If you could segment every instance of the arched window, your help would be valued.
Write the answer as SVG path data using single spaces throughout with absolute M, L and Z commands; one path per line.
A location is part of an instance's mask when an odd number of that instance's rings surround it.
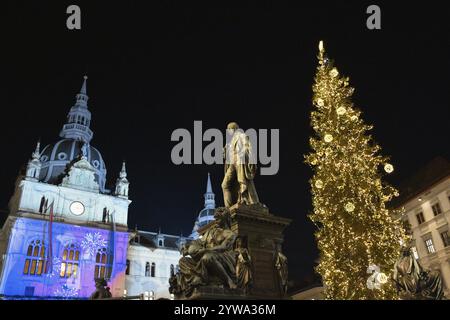
M 174 266 L 172 263 L 170 266 L 170 276 L 173 276 L 175 273 Z
M 148 262 L 146 262 L 145 269 L 145 275 L 146 277 L 150 277 L 150 263 Z
M 154 261 L 151 266 L 151 277 L 155 277 L 155 269 L 156 267 Z
M 159 240 L 159 246 L 162 247 L 163 245 L 163 240 Z
M 73 244 L 69 244 L 71 245 L 66 246 L 63 252 L 61 265 L 60 276 L 60 277 L 67 278 L 72 277 L 70 276 L 76 277 L 78 272 L 80 255 L 80 251 L 78 247 L 77 247 Z
M 27 257 L 24 265 L 23 274 L 28 275 L 41 276 L 44 272 L 44 268 L 46 253 L 46 247 L 43 241 L 39 240 L 33 240 L 29 245 L 27 251 Z
M 94 274 L 94 278 L 101 278 L 108 279 L 111 277 L 112 267 L 111 254 L 108 254 L 106 248 L 102 248 L 97 251 L 96 258 L 96 262 Z
M 129 275 L 130 273 L 130 260 L 127 259 L 126 262 L 126 275 Z

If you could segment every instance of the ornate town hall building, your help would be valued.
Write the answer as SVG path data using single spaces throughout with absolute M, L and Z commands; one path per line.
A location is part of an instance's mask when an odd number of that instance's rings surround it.
M 125 163 L 123 163 L 114 190 L 106 190 L 106 167 L 100 152 L 90 144 L 94 134 L 90 128 L 91 114 L 88 108 L 88 100 L 85 77 L 81 90 L 76 96 L 76 101 L 69 111 L 66 124 L 62 127 L 59 140 L 41 149 L 38 143 L 24 172 L 17 178 L 14 193 L 9 203 L 9 214 L 0 233 L 0 294 L 5 296 L 76 297 L 88 297 L 95 289 L 94 278 L 105 278 L 113 296 L 119 296 L 123 294 L 125 282 L 126 259 L 129 236 L 127 229 L 128 206 L 131 202 L 128 198 L 128 183 Z

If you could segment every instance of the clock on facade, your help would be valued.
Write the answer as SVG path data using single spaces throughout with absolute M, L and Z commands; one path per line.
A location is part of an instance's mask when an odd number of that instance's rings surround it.
M 84 205 L 80 202 L 79 201 L 75 201 L 70 204 L 70 210 L 72 214 L 77 215 L 82 215 L 84 213 L 85 209 Z

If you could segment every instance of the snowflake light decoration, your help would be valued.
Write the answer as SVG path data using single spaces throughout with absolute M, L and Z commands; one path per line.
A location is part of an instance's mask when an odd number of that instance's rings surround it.
M 92 257 L 96 254 L 98 250 L 106 247 L 107 246 L 107 242 L 106 241 L 99 232 L 94 232 L 96 233 L 87 233 L 81 243 L 81 247 Z
M 72 297 L 76 297 L 78 296 L 78 292 L 77 288 L 72 288 L 67 285 L 68 284 L 63 284 L 61 287 L 56 290 L 55 289 L 54 295 L 60 297 L 68 298 Z
M 49 271 L 46 275 L 47 277 L 52 278 L 56 275 L 59 275 L 61 270 L 61 259 L 57 257 L 54 257 L 52 261 L 52 267 L 51 271 Z

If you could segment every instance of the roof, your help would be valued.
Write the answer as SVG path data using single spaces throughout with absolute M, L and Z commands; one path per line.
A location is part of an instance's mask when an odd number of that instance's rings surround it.
M 135 241 L 136 237 L 130 240 L 130 245 L 139 245 L 144 246 L 150 248 L 161 248 L 175 250 L 179 250 L 180 239 L 185 242 L 189 241 L 189 238 L 181 236 L 177 236 L 153 232 L 139 230 L 137 231 L 138 237 L 137 242 Z M 163 239 L 163 245 L 161 246 L 158 245 L 158 239 Z
M 401 183 L 399 187 L 400 196 L 392 201 L 391 205 L 394 207 L 400 207 L 413 198 L 432 187 L 446 178 L 450 176 L 450 162 L 445 158 L 439 156 L 435 158 L 409 178 Z

